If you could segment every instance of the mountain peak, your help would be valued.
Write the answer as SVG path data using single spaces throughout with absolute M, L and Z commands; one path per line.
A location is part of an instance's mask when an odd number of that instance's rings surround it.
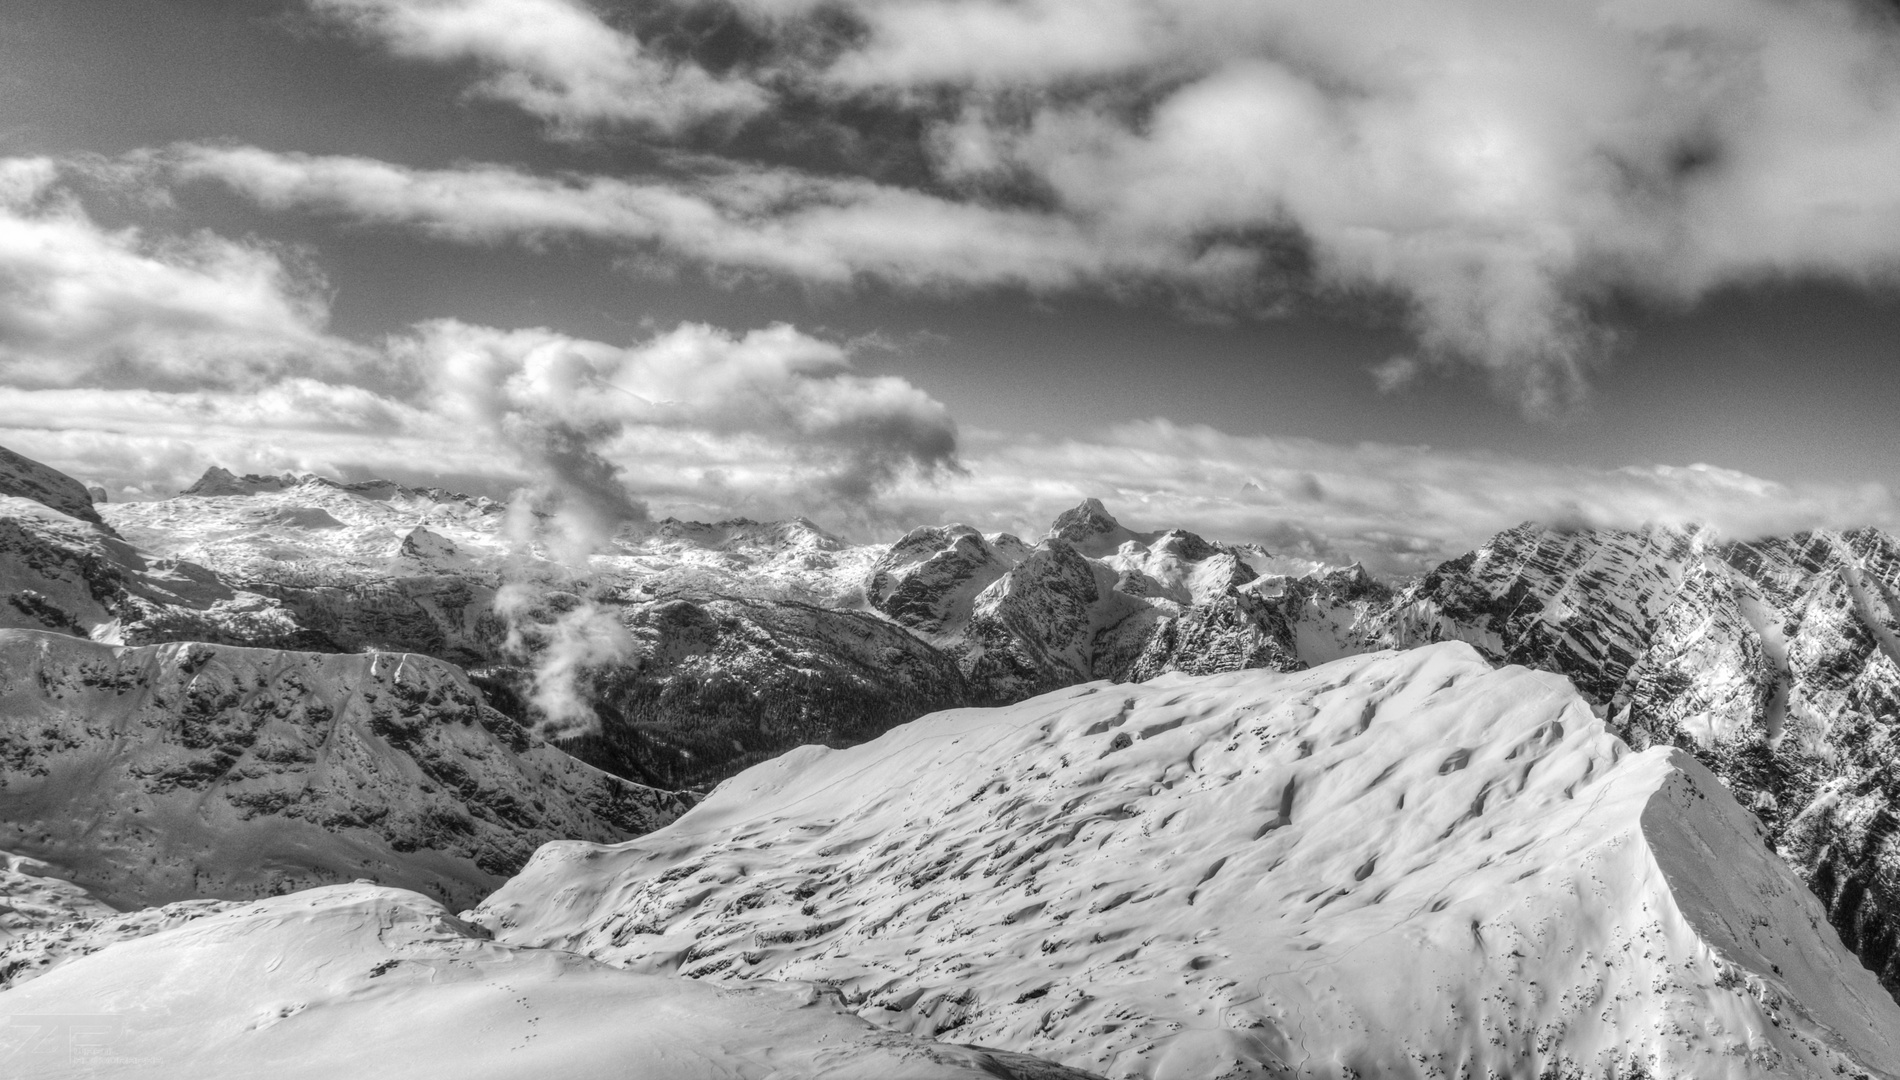
M 1120 524 L 1099 499 L 1091 497 L 1085 499 L 1075 507 L 1062 513 L 1056 518 L 1045 536 L 1045 540 L 1064 540 L 1079 547 L 1093 555 L 1113 550 L 1126 540 L 1136 539 L 1135 535 Z
M 296 486 L 298 478 L 288 472 L 280 476 L 253 474 L 237 475 L 217 465 L 212 465 L 194 484 L 180 492 L 180 495 L 208 497 L 250 495 L 263 491 L 277 491 Z

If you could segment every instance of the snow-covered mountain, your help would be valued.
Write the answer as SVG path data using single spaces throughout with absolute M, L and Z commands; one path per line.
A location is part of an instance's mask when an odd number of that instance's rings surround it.
M 1842 945 L 1815 898 L 1764 843 L 1760 826 L 1693 757 L 1669 748 L 1631 752 L 1563 679 L 1513 666 L 1497 670 L 1470 646 L 1451 643 L 1347 659 L 1300 673 L 1247 672 L 1062 690 L 1012 707 L 933 715 L 846 751 L 809 747 L 741 773 L 673 826 L 618 846 L 554 843 L 470 916 L 508 943 L 569 949 L 639 973 L 681 973 L 722 986 L 789 977 L 835 984 L 859 1014 L 904 1032 L 1022 1049 L 1116 1077 L 1304 1076 L 1803 1077 L 1900 1074 L 1900 1008 Z
M 0 994 L 0 1058 L 22 1076 L 206 1080 L 454 1077 L 458 1080 L 515 1080 L 519 1078 L 705 1080 L 768 1076 L 820 1080 L 1086 1080 L 1089 1075 L 1018 1054 L 933 1042 L 882 1029 L 849 1014 L 833 993 L 809 984 L 723 988 L 692 980 L 630 973 L 569 953 L 500 944 L 417 893 L 360 884 L 320 888 L 157 923 L 68 961 Z
M 363 877 L 429 892 L 453 903 L 470 903 L 512 874 L 542 842 L 559 838 L 619 839 L 663 825 L 690 806 L 691 797 L 646 788 L 595 770 L 533 738 L 486 704 L 461 671 L 446 663 L 413 654 L 329 655 L 186 643 L 137 647 L 111 646 L 43 631 L 0 630 L 0 847 L 51 864 L 103 901 L 122 907 L 201 897 L 247 897 Z
M 607 659 L 570 670 L 600 725 L 563 744 L 591 763 L 650 785 L 702 787 L 805 742 L 844 747 L 937 709 L 1005 703 L 1079 682 L 1261 669 L 1297 670 L 1367 651 L 1462 639 L 1490 658 L 1562 673 L 1635 745 L 1674 744 L 1697 756 L 1767 825 L 1771 840 L 1821 895 L 1845 940 L 1900 995 L 1900 796 L 1891 726 L 1900 715 L 1900 561 L 1894 539 L 1872 530 L 1733 543 L 1699 530 L 1598 531 L 1518 527 L 1413 582 L 1379 582 L 1355 566 L 1287 576 L 1271 554 L 1174 531 L 1137 532 L 1088 499 L 1029 541 L 955 525 L 918 528 L 891 544 L 851 545 L 807 522 L 660 522 L 626 527 L 584 568 L 565 565 L 509 527 L 506 508 L 491 500 L 382 482 L 343 484 L 314 477 L 234 477 L 214 469 L 191 496 L 98 508 L 119 536 L 24 497 L 0 499 L 0 622 L 132 643 L 195 640 L 325 651 L 398 650 L 432 655 L 466 667 L 493 705 L 531 726 L 536 670 L 563 614 L 595 604 L 626 631 L 625 646 Z M 528 593 L 510 624 L 495 608 L 508 587 Z M 77 488 L 42 478 L 42 490 Z

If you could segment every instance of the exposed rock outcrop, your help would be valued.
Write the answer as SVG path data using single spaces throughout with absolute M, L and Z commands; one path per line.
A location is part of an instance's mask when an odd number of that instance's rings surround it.
M 84 484 L 57 470 L 0 446 L 0 496 L 10 496 L 34 501 L 71 517 L 96 525 L 104 525 Z
M 430 892 L 454 903 L 470 903 L 513 873 L 540 843 L 559 837 L 624 838 L 666 823 L 690 806 L 690 797 L 646 788 L 595 770 L 540 742 L 488 706 L 457 668 L 416 654 L 328 655 L 189 644 L 116 648 L 50 632 L 0 631 L 0 847 L 66 867 L 75 882 L 107 902 L 122 906 L 200 897 L 246 897 L 362 877 Z

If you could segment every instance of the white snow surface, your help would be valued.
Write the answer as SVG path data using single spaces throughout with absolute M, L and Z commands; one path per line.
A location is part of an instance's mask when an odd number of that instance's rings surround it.
M 1900 1075 L 1900 1008 L 1843 947 L 1816 900 L 1760 839 L 1759 826 L 1700 764 L 1670 748 L 1636 753 L 1612 736 L 1565 679 L 1513 666 L 1495 670 L 1470 646 L 1456 642 L 1349 658 L 1292 675 L 1258 671 L 1068 688 L 1009 707 L 939 713 L 845 751 L 806 747 L 736 776 L 672 826 L 620 845 L 555 842 L 469 916 L 509 943 L 571 950 L 638 973 L 682 972 L 722 986 L 767 979 L 825 980 L 863 1016 L 895 1030 L 1024 1051 L 1116 1077 L 1799 1077 Z
M 759 984 L 730 987 L 621 970 L 569 953 L 494 943 L 420 894 L 364 884 L 325 887 L 227 908 L 92 952 L 0 995 L 0 1061 L 25 1067 L 20 1076 L 205 1080 L 288 1080 L 559 1077 L 563 1080 L 751 1080 L 948 1080 L 1003 1077 L 1019 1080 L 1087 1080 L 1083 1075 L 1005 1053 L 936 1044 L 884 1030 L 849 1014 L 834 993 L 813 985 Z M 49 1039 L 44 1029 L 60 1017 L 83 1028 L 84 1041 Z

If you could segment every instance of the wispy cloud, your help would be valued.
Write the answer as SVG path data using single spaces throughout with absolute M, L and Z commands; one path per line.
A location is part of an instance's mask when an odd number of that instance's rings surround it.
M 654 254 L 674 265 L 783 276 L 817 285 L 843 287 L 865 278 L 920 289 L 1019 287 L 1052 291 L 1115 282 L 1217 281 L 1231 272 L 1230 255 L 1176 250 L 1140 235 L 1105 235 L 1086 223 L 1035 211 L 978 205 L 856 178 L 824 177 L 789 169 L 700 162 L 707 170 L 688 178 L 631 180 L 601 176 L 544 176 L 492 164 L 423 171 L 365 158 L 271 152 L 255 148 L 189 145 L 172 148 L 153 159 L 176 181 L 217 180 L 269 208 L 318 211 L 365 223 L 404 226 L 443 240 L 485 244 L 594 240 Z
M 632 34 L 609 24 L 595 9 L 579 0 L 309 0 L 311 9 L 345 25 L 396 56 L 438 63 L 473 62 L 482 74 L 472 89 L 481 96 L 508 102 L 550 122 L 553 132 L 564 138 L 580 138 L 601 127 L 633 126 L 666 134 L 713 119 L 748 115 L 766 106 L 767 93 L 744 79 L 716 77 L 690 61 L 654 55 Z

